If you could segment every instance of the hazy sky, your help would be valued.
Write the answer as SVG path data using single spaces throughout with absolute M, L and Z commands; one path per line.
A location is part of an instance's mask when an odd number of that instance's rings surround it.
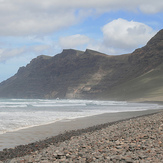
M 0 0 L 0 82 L 10 77 L 15 74 L 20 66 L 25 66 L 32 59 L 39 55 L 50 55 L 52 56 L 62 51 L 62 49 L 72 48 L 85 51 L 86 48 L 91 49 L 106 53 L 106 54 L 115 55 L 132 52 L 136 48 L 144 46 L 150 38 L 154 36 L 159 30 L 163 28 L 163 0 L 86 0 L 9 0 Z

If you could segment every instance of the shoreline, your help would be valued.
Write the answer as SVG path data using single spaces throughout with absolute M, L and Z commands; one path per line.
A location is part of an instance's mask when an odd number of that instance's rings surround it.
M 17 146 L 21 145 L 25 145 L 48 138 L 64 133 L 65 131 L 69 131 L 74 130 L 83 129 L 94 126 L 104 124 L 110 122 L 116 122 L 120 120 L 124 120 L 130 118 L 136 117 L 157 112 L 162 109 L 150 109 L 152 110 L 132 111 L 122 112 L 110 113 L 106 113 L 90 116 L 77 118 L 69 120 L 64 120 L 56 121 L 56 122 L 43 125 L 35 126 L 18 130 L 12 132 L 8 132 L 0 135 L 0 151 L 1 151 L 6 148 L 14 148 Z
M 19 156 L 23 156 L 32 152 L 46 148 L 51 144 L 54 143 L 54 144 L 68 140 L 73 136 L 78 136 L 82 134 L 83 133 L 92 132 L 103 129 L 104 128 L 111 125 L 116 124 L 120 122 L 126 121 L 140 117 L 142 117 L 152 115 L 160 112 L 163 109 L 156 109 L 154 110 L 136 111 L 128 112 L 110 113 L 99 115 L 88 117 L 75 119 L 71 121 L 66 121 L 57 122 L 53 124 L 45 125 L 22 130 L 18 132 L 3 134 L 5 138 L 4 140 L 6 140 L 9 146 L 5 149 L 2 151 L 0 151 L 0 156 L 1 160 L 10 159 Z M 17 144 L 13 144 L 11 143 L 16 142 L 16 138 L 17 138 L 19 143 Z M 20 137 L 24 138 L 22 139 L 22 141 Z M 28 141 L 25 139 L 29 139 Z M 15 148 L 13 147 L 18 146 Z M 24 137 L 26 136 L 27 138 Z M 7 141 L 10 140 L 9 142 Z

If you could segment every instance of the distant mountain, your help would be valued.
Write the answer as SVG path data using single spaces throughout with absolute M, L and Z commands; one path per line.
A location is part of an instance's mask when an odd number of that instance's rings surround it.
M 68 98 L 89 99 L 112 100 L 145 101 L 163 101 L 163 30 L 161 30 L 142 48 L 136 49 L 133 53 L 115 56 L 108 55 L 95 51 L 87 49 L 85 52 L 71 49 L 63 50 L 63 52 L 52 57 L 41 55 L 34 59 L 25 67 L 21 67 L 16 74 L 7 80 L 0 83 L 0 98 Z

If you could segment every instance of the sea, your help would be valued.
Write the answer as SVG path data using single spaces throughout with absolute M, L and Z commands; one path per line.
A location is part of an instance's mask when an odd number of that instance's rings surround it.
M 48 124 L 53 123 L 58 121 L 62 121 L 71 120 L 77 118 L 90 116 L 107 113 L 113 113 L 133 111 L 140 111 L 152 109 L 158 109 L 161 107 L 160 106 L 156 104 L 140 103 L 130 103 L 123 101 L 106 101 L 84 100 L 72 100 L 66 99 L 68 100 L 56 99 L 52 100 L 42 99 L 0 99 L 0 134 L 3 134 L 7 132 L 11 132 L 26 128 Z

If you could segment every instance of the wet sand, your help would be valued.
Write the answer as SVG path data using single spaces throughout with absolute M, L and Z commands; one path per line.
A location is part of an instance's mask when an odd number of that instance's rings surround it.
M 141 111 L 112 113 L 108 113 L 89 117 L 81 118 L 70 120 L 59 121 L 51 124 L 34 127 L 28 128 L 13 132 L 10 132 L 0 135 L 0 151 L 1 151 L 5 148 L 13 148 L 20 145 L 23 145 L 31 143 L 49 138 L 65 132 L 66 131 L 76 130 L 79 129 L 83 129 L 101 124 L 104 124 L 110 122 L 115 122 L 121 120 L 129 119 L 135 117 L 151 114 L 155 113 L 160 111 L 155 109 L 156 110 L 151 110 Z

